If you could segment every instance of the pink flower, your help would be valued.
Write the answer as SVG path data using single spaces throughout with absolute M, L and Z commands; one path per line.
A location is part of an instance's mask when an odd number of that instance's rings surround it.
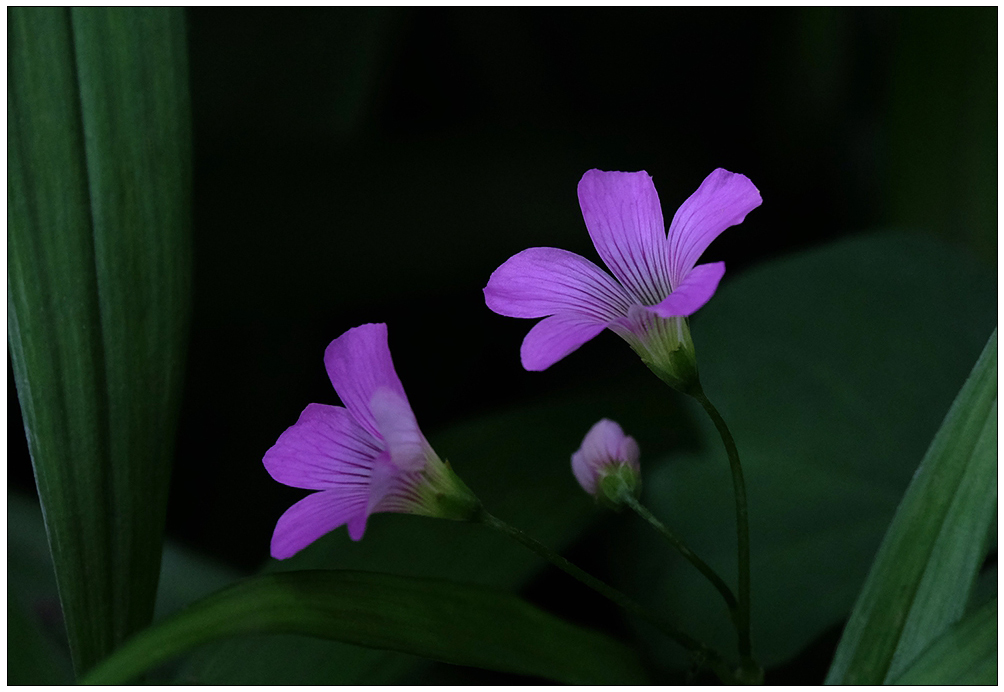
M 646 172 L 606 172 L 593 169 L 585 173 L 578 185 L 578 196 L 585 224 L 595 247 L 613 277 L 587 259 L 566 250 L 539 247 L 527 249 L 511 257 L 493 273 L 484 291 L 487 307 L 502 315 L 521 318 L 544 318 L 529 331 L 521 346 L 521 361 L 526 370 L 544 370 L 608 328 L 624 338 L 655 372 L 666 380 L 687 380 L 692 347 L 685 319 L 711 299 L 724 273 L 724 262 L 696 265 L 705 248 L 725 229 L 740 222 L 762 202 L 758 189 L 745 176 L 717 168 L 678 209 L 666 234 L 660 202 L 651 178 Z
M 619 493 L 622 489 L 637 495 L 640 489 L 639 447 L 633 438 L 625 435 L 620 425 L 610 419 L 600 419 L 587 433 L 580 448 L 571 457 L 572 472 L 584 490 L 598 499 L 606 498 L 617 505 Z
M 369 515 L 376 512 L 398 512 L 467 520 L 478 506 L 475 496 L 435 453 L 420 430 L 392 362 L 385 324 L 367 324 L 351 329 L 330 343 L 325 352 L 324 363 L 331 381 L 345 407 L 309 403 L 293 426 L 287 429 L 262 459 L 266 469 L 276 481 L 290 486 L 318 491 L 293 504 L 278 520 L 271 543 L 271 555 L 278 559 L 288 558 L 323 535 L 345 524 L 353 541 L 362 538 Z

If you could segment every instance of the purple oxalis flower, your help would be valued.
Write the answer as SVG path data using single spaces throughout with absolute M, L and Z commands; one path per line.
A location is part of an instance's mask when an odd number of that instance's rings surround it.
M 369 515 L 376 512 L 400 512 L 455 519 L 469 519 L 479 504 L 468 488 L 435 453 L 420 430 L 392 362 L 385 324 L 366 324 L 349 330 L 329 344 L 323 359 L 330 380 L 345 407 L 309 403 L 293 426 L 287 429 L 262 459 L 266 469 L 276 481 L 290 486 L 318 491 L 293 504 L 278 520 L 271 543 L 271 555 L 278 559 L 286 559 L 328 532 L 345 524 L 353 541 L 362 538 Z
M 639 447 L 632 437 L 625 435 L 620 425 L 610 419 L 600 419 L 587 433 L 580 448 L 570 457 L 573 474 L 585 491 L 600 500 L 605 499 L 617 504 L 617 496 L 622 488 L 636 494 L 640 491 Z
M 484 291 L 488 307 L 501 315 L 523 318 L 545 317 L 528 332 L 521 347 L 521 362 L 527 370 L 541 371 L 547 368 L 608 328 L 625 339 L 653 371 L 672 385 L 686 390 L 696 376 L 693 348 L 685 318 L 703 306 L 714 293 L 724 273 L 724 263 L 695 264 L 706 248 L 724 229 L 737 224 L 762 201 L 758 190 L 747 177 L 716 168 L 679 208 L 666 232 L 660 202 L 651 177 L 645 172 L 608 172 L 593 169 L 585 173 L 578 185 L 578 196 L 585 224 L 596 249 L 616 280 L 589 260 L 564 249 L 532 247 L 511 257 L 493 273 Z

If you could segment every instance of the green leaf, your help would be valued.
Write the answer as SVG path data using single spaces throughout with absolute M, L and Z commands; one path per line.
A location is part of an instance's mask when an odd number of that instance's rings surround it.
M 998 572 L 997 565 L 993 564 L 981 572 L 974 583 L 966 609 L 967 613 L 976 610 L 997 597 L 998 593 Z
M 8 647 L 8 684 L 72 684 L 73 674 L 65 633 L 61 623 L 53 617 L 58 608 L 59 598 L 41 512 L 38 504 L 16 494 L 7 494 Z
M 826 681 L 835 684 L 880 684 L 897 678 L 929 644 L 962 617 L 983 558 L 985 536 L 996 509 L 997 461 L 997 334 L 995 330 L 930 446 L 891 523 L 843 635 Z
M 893 683 L 905 685 L 996 685 L 998 681 L 997 668 L 997 639 L 998 635 L 997 618 L 997 598 L 952 626 L 931 644 Z
M 8 651 L 12 672 L 16 666 L 23 684 L 67 684 L 72 682 L 73 676 L 65 634 L 61 622 L 41 623 L 38 613 L 52 612 L 58 603 L 58 594 L 41 511 L 37 502 L 18 494 L 7 494 L 8 580 L 8 618 L 11 631 L 16 627 L 25 632 L 24 637 L 9 636 L 10 645 Z M 231 569 L 168 541 L 164 547 L 154 620 L 160 620 L 193 602 L 237 581 L 242 575 Z
M 616 382 L 589 382 L 583 390 L 465 422 L 430 437 L 433 446 L 476 493 L 490 511 L 557 550 L 563 550 L 607 512 L 600 510 L 573 478 L 568 460 L 591 425 L 603 416 L 633 420 L 632 434 L 650 450 L 661 450 L 672 444 L 686 444 L 686 429 L 675 403 L 667 398 L 659 382 L 649 384 L 648 371 L 639 363 L 636 372 L 642 379 Z M 364 541 L 352 542 L 342 528 L 322 538 L 291 559 L 269 564 L 272 570 L 335 569 L 364 570 L 471 582 L 511 591 L 523 586 L 544 566 L 542 558 L 482 526 L 406 515 L 378 514 L 371 517 Z M 213 643 L 195 654 L 180 680 L 202 684 L 390 684 L 416 672 L 423 662 L 395 653 L 363 649 L 343 643 L 289 635 L 270 635 Z M 597 596 L 601 609 L 608 604 Z M 557 579 L 573 581 L 563 574 Z
M 768 669 L 790 659 L 848 616 L 903 492 L 996 321 L 995 276 L 963 250 L 936 240 L 902 233 L 882 233 L 850 239 L 764 264 L 725 282 L 713 300 L 693 318 L 692 329 L 703 385 L 731 428 L 740 451 L 747 482 L 752 550 L 752 629 L 754 653 Z M 643 501 L 727 580 L 735 584 L 735 517 L 728 463 L 717 432 L 695 403 L 691 405 L 705 443 L 698 454 L 680 450 L 660 459 L 642 445 Z M 683 628 L 713 645 L 735 650 L 735 634 L 718 594 L 693 568 L 668 550 L 649 527 L 626 515 L 611 550 L 615 585 L 672 615 Z M 678 667 L 687 664 L 674 648 L 645 635 L 652 658 Z M 628 432 L 635 422 L 618 419 Z
M 161 620 L 197 600 L 234 583 L 245 575 L 212 559 L 196 554 L 168 539 L 164 546 L 155 612 L 155 621 Z
M 174 430 L 179 401 L 189 293 L 190 145 L 184 23 L 180 9 L 8 9 L 8 343 L 75 667 L 83 671 L 151 619 L 158 576 Z
M 387 648 L 454 663 L 537 676 L 573 684 L 637 684 L 644 681 L 632 650 L 602 635 L 570 625 L 511 595 L 483 588 L 440 581 L 361 572 L 305 571 L 255 577 L 200 601 L 165 622 L 138 635 L 83 679 L 86 684 L 114 684 L 127 682 L 151 667 L 212 638 L 259 632 L 295 632 L 350 642 L 361 646 Z
M 48 549 L 43 518 L 38 502 L 18 494 L 7 495 L 8 583 L 20 596 L 32 601 L 58 600 L 51 556 Z M 164 545 L 155 611 L 155 619 L 159 620 L 194 601 L 235 582 L 244 575 L 231 568 L 197 554 L 169 540 Z
M 67 685 L 73 683 L 72 670 L 68 658 L 59 655 L 58 650 L 46 636 L 37 616 L 23 603 L 15 591 L 13 581 L 8 581 L 7 615 L 7 685 Z

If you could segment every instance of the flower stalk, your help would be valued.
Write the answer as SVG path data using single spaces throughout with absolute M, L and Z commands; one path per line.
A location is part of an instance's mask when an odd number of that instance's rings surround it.
M 675 549 L 710 581 L 723 597 L 731 617 L 738 627 L 737 613 L 738 607 L 738 600 L 731 589 L 717 572 L 692 551 L 675 533 L 661 522 L 643 505 L 630 493 L 624 492 L 619 500 L 646 521 L 670 543 Z
M 703 388 L 699 386 L 689 393 L 704 409 L 712 420 L 720 435 L 726 450 L 732 474 L 736 511 L 738 574 L 738 607 L 736 611 L 736 625 L 739 637 L 738 646 L 744 669 L 751 670 L 758 668 L 752 659 L 750 627 L 750 558 L 748 512 L 744 477 L 736 444 L 728 427 L 721 415 L 705 394 Z
M 653 614 L 631 598 L 575 565 L 565 558 L 527 534 L 492 515 L 482 508 L 472 520 L 480 523 L 516 541 L 547 560 L 552 564 L 625 610 L 657 627 L 663 633 L 694 654 L 698 659 L 703 661 L 726 684 L 737 684 L 739 680 L 719 652 L 692 637 L 665 620 Z

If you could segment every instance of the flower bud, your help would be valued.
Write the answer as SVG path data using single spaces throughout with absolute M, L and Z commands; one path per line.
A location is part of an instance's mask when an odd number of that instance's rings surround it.
M 608 419 L 601 419 L 587 433 L 579 450 L 572 455 L 571 460 L 573 473 L 583 489 L 602 503 L 615 507 L 622 504 L 624 493 L 639 495 L 641 485 L 639 459 L 639 447 L 633 438 L 625 435 L 621 427 L 615 422 Z

